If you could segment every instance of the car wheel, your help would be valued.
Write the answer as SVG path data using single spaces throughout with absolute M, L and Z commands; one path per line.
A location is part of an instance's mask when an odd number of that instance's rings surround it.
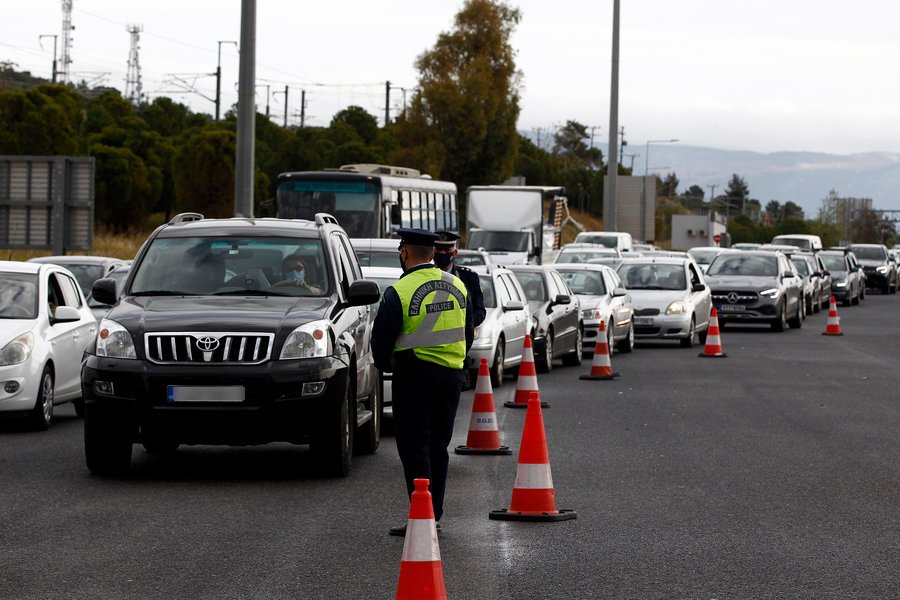
M 797 311 L 795 317 L 790 320 L 789 323 L 790 327 L 797 329 L 801 328 L 803 321 L 805 318 L 805 302 L 799 301 Z
M 348 371 L 343 396 L 338 404 L 325 406 L 320 414 L 320 418 L 311 442 L 311 452 L 314 464 L 319 473 L 325 476 L 344 476 L 349 473 L 352 461 L 353 436 L 355 428 L 355 418 L 351 419 L 351 403 L 355 409 L 355 402 L 351 402 L 351 384 L 350 379 L 356 368 L 351 362 L 351 367 Z
M 810 315 L 816 312 L 813 305 L 813 301 L 812 296 L 805 297 L 804 308 L 804 319 L 808 315 Z
M 866 288 L 865 284 L 860 286 L 860 290 L 859 299 L 863 301 L 866 297 Z
M 132 451 L 132 440 L 135 429 L 134 424 L 116 412 L 99 406 L 86 406 L 84 425 L 85 456 L 88 469 L 95 475 L 106 476 L 116 476 L 124 474 L 130 466 Z
M 536 361 L 536 370 L 540 373 L 546 373 L 551 371 L 553 366 L 553 332 L 552 329 L 547 332 L 545 343 L 544 351 Z
M 629 353 L 633 351 L 634 347 L 634 329 L 633 324 L 630 324 L 626 337 L 618 343 L 617 350 L 621 353 Z
M 504 364 L 505 360 L 505 341 L 503 337 L 500 336 L 494 358 L 493 363 L 490 369 L 490 376 L 492 387 L 497 388 L 501 387 L 505 376 L 505 368 Z
M 611 357 L 614 353 L 614 346 L 615 348 L 614 339 L 614 334 L 612 324 L 606 329 L 607 333 L 607 342 L 608 352 Z
M 357 433 L 358 435 L 357 442 L 354 446 L 354 451 L 358 454 L 372 454 L 376 452 L 380 442 L 381 430 L 383 418 L 383 393 L 380 375 L 376 375 L 376 379 L 369 402 L 369 408 L 372 413 L 372 418 L 361 427 Z
M 84 417 L 84 398 L 78 398 L 73 401 L 73 406 L 77 417 L 82 418 Z
M 694 343 L 694 339 L 696 334 L 695 325 L 695 319 L 693 316 L 691 319 L 688 336 L 679 340 L 681 347 L 685 348 L 689 348 L 693 347 Z
M 52 421 L 54 406 L 54 379 L 51 367 L 49 365 L 44 368 L 41 377 L 34 408 L 29 413 L 28 418 L 31 428 L 35 430 L 47 430 Z
M 578 326 L 576 330 L 575 343 L 573 351 L 563 357 L 562 361 L 565 366 L 581 366 L 583 358 L 582 352 L 583 338 L 582 326 Z M 610 349 L 613 347 L 610 344 Z
M 851 303 L 854 305 L 859 305 L 862 299 L 862 291 L 863 290 L 859 289 L 856 295 L 852 298 Z
M 890 294 L 891 286 L 889 281 L 886 281 L 884 285 L 882 286 L 881 291 L 882 294 L 886 295 Z
M 788 325 L 787 323 L 786 310 L 786 306 L 783 304 L 778 307 L 776 316 L 775 320 L 771 324 L 772 330 L 778 332 L 782 332 L 786 330 Z

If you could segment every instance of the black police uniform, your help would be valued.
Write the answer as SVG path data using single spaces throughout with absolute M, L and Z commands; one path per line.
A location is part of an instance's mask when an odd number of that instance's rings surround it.
M 466 267 L 458 266 L 454 264 L 451 268 L 449 272 L 460 279 L 467 288 L 468 298 L 468 304 L 473 308 L 474 316 L 474 324 L 476 328 L 483 322 L 486 316 L 486 312 L 483 295 L 478 274 Z M 446 246 L 451 246 L 457 243 L 460 238 L 458 234 L 444 230 L 440 230 L 435 232 L 441 238 L 435 242 L 435 247 Z
M 404 318 L 400 298 L 393 288 L 389 287 L 385 291 L 375 319 L 372 340 L 373 356 L 377 369 L 392 372 L 392 395 L 394 432 L 409 495 L 414 491 L 413 479 L 426 478 L 431 480 L 430 490 L 436 519 L 441 519 L 449 456 L 447 449 L 452 437 L 454 422 L 463 380 L 463 371 L 454 369 L 419 359 L 412 350 L 394 351 Z M 430 246 L 438 236 L 428 231 L 401 229 L 397 232 L 403 241 L 412 244 Z M 465 327 L 466 350 L 470 349 L 474 336 L 473 311 L 466 310 Z M 407 270 L 403 276 L 420 269 L 438 268 L 430 263 L 424 263 Z M 402 528 L 397 528 L 395 535 L 403 535 Z

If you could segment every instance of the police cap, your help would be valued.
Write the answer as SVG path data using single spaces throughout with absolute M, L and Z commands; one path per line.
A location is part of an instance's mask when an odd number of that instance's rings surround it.
M 397 232 L 402 242 L 407 244 L 419 246 L 431 247 L 438 240 L 439 236 L 432 232 L 424 229 L 408 228 L 400 228 Z
M 440 238 L 433 244 L 437 247 L 444 248 L 452 248 L 460 238 L 460 236 L 452 231 L 443 230 L 439 230 L 434 232 Z

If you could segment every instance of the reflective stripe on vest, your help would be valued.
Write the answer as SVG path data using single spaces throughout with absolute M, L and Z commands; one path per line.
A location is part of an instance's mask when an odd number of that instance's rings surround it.
M 427 313 L 414 332 L 400 334 L 396 342 L 396 347 L 409 348 L 431 347 L 465 341 L 465 327 L 434 331 L 434 328 L 442 312 L 436 310 Z M 460 293 L 454 284 L 454 276 L 447 272 L 441 271 L 441 281 L 449 285 L 454 290 L 438 289 L 431 304 L 438 305 L 447 302 L 452 292 L 462 309 L 466 308 L 465 295 Z M 421 313 L 421 304 L 424 300 L 425 294 L 420 299 L 413 298 L 410 304 L 409 313 L 411 317 Z

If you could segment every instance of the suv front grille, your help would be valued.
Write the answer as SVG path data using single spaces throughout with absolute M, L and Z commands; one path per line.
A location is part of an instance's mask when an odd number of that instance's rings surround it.
M 273 333 L 237 332 L 155 332 L 145 334 L 145 352 L 149 361 L 159 364 L 240 364 L 246 365 L 259 364 L 270 359 L 274 337 Z
M 712 294 L 712 299 L 714 303 L 721 304 L 727 303 L 732 304 L 754 304 L 758 299 L 758 293 L 754 291 L 739 290 L 731 291 L 716 290 Z

